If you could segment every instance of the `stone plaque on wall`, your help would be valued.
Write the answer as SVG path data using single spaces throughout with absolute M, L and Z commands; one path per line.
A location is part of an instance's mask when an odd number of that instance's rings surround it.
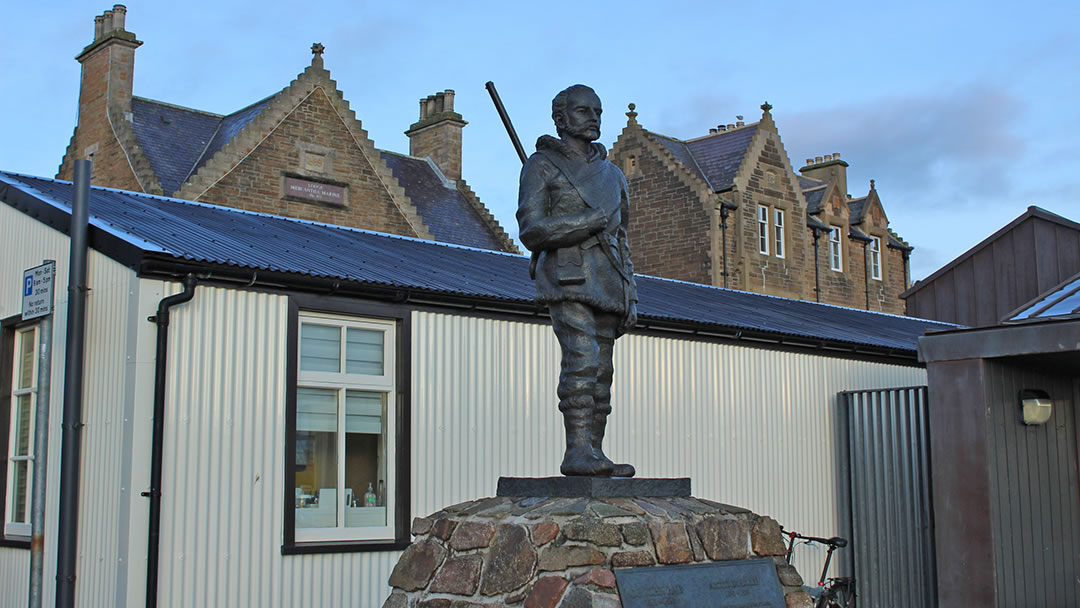
M 337 206 L 343 206 L 347 205 L 346 192 L 346 187 L 342 186 L 312 181 L 290 176 L 285 176 L 284 196 L 325 203 Z
M 616 569 L 615 574 L 623 608 L 698 608 L 706 606 L 713 608 L 785 608 L 785 598 L 776 573 L 776 564 L 771 558 L 701 564 L 623 569 Z

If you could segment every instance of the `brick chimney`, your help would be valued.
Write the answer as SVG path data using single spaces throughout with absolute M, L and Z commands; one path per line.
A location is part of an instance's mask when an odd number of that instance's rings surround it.
M 123 152 L 117 139 L 116 123 L 131 120 L 132 87 L 135 50 L 143 43 L 125 28 L 127 7 L 117 4 L 94 19 L 94 38 L 75 59 L 82 64 L 77 123 L 75 131 L 58 173 L 60 179 L 71 179 L 74 160 L 91 158 L 94 162 L 92 183 L 137 189 L 138 185 L 121 156 Z M 118 171 L 123 175 L 123 179 L 118 175 L 107 175 Z
M 467 122 L 463 120 L 462 116 L 454 111 L 454 102 L 455 92 L 451 89 L 420 99 L 420 111 L 419 120 L 404 133 L 410 138 L 410 155 L 422 158 L 430 157 L 449 180 L 461 180 L 462 170 L 462 131 Z
M 841 160 L 839 152 L 828 155 L 820 156 L 807 160 L 806 166 L 798 170 L 803 176 L 813 179 L 836 183 L 841 196 L 847 196 L 846 168 L 850 165 L 845 161 Z

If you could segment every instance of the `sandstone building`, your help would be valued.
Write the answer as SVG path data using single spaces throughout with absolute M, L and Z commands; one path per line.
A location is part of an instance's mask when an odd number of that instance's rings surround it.
M 848 194 L 846 163 L 837 153 L 810 160 L 795 173 L 770 112 L 771 106 L 765 103 L 760 121 L 717 126 L 703 137 L 681 140 L 649 131 L 639 123 L 632 103 L 627 123 L 611 150 L 611 160 L 622 167 L 629 183 L 632 212 L 629 233 L 637 272 L 656 276 L 792 298 L 898 314 L 904 313 L 904 303 L 898 296 L 907 288 L 910 247 L 891 229 L 873 180 L 866 195 L 854 198 Z
M 123 189 L 487 249 L 516 252 L 517 247 L 462 177 L 461 138 L 465 121 L 454 110 L 454 93 L 451 89 L 422 99 L 419 120 L 409 128 L 410 150 L 408 156 L 377 149 L 323 64 L 323 45 L 314 44 L 312 63 L 283 90 L 225 116 L 133 96 L 134 55 L 141 42 L 125 28 L 126 7 L 118 5 L 95 19 L 94 39 L 76 58 L 82 65 L 78 122 L 56 177 L 71 180 L 75 159 L 93 160 L 92 184 Z

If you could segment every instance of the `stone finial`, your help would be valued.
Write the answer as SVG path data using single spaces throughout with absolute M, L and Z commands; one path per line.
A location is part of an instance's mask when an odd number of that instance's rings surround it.
M 314 56 L 321 56 L 325 51 L 325 46 L 322 44 L 317 42 L 312 45 L 311 50 Z
M 875 181 L 874 179 L 870 179 L 870 190 L 875 190 Z
M 637 105 L 633 103 L 628 103 L 628 109 L 629 111 L 625 114 L 628 118 L 628 123 L 636 124 L 636 120 L 637 114 L 635 110 Z
M 768 114 L 771 110 L 774 107 L 766 101 L 759 107 L 763 110 L 764 113 Z

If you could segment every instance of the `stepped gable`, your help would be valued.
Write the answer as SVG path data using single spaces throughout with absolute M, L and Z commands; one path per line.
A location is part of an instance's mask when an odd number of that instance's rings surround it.
M 132 97 L 132 125 L 136 138 L 161 186 L 164 194 L 169 195 L 176 191 L 189 175 L 221 124 L 222 116 L 139 97 Z

